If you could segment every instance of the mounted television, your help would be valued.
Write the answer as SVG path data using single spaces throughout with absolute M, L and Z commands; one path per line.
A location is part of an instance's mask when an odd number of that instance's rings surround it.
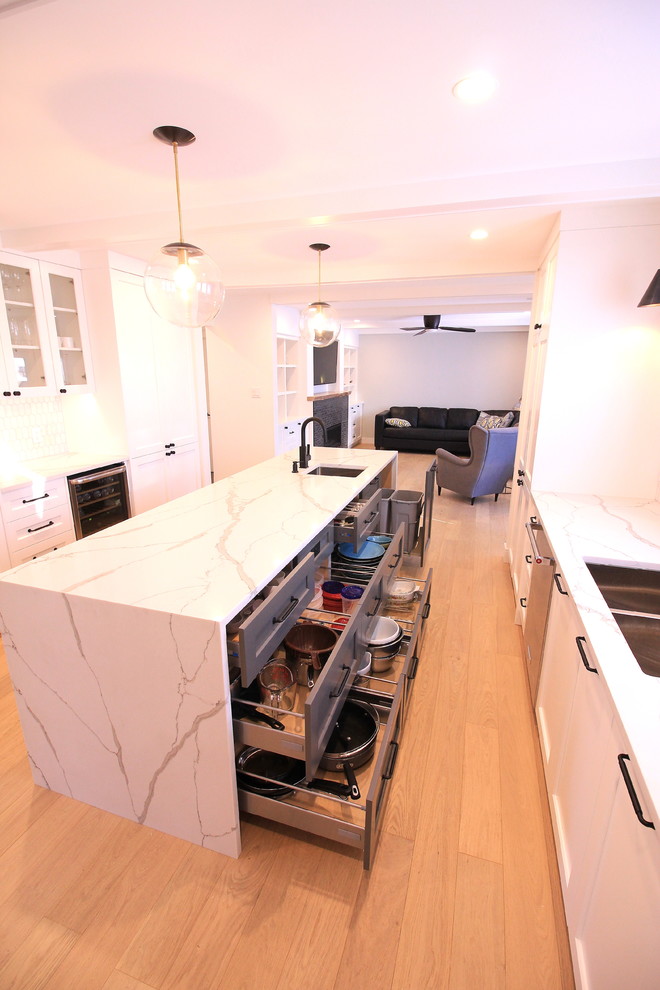
M 336 341 L 323 348 L 313 347 L 313 394 L 322 394 L 328 392 L 338 391 L 338 378 L 339 342 Z

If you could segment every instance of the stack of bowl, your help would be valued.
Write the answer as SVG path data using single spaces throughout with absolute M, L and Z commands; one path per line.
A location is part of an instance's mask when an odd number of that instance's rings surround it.
M 367 648 L 372 657 L 371 666 L 372 673 L 382 673 L 390 669 L 402 643 L 404 634 L 400 625 L 392 617 L 380 616 L 371 635 L 369 644 Z

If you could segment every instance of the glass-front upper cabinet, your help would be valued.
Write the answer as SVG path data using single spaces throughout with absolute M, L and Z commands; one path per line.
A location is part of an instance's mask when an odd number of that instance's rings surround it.
M 61 392 L 88 390 L 92 386 L 87 332 L 79 271 L 49 264 L 42 264 L 42 278 L 51 333 L 51 341 L 56 387 Z
M 0 308 L 0 380 L 2 396 L 8 397 L 44 393 L 48 394 L 87 391 L 92 387 L 88 339 L 84 311 L 80 273 L 76 270 L 11 254 L 0 254 L 0 281 L 2 296 Z
M 52 385 L 51 366 L 47 335 L 47 324 L 41 288 L 39 262 L 10 255 L 0 255 L 0 282 L 2 293 L 2 304 L 0 308 L 0 348 L 3 360 L 0 366 L 0 373 L 3 396 L 9 396 L 48 390 Z

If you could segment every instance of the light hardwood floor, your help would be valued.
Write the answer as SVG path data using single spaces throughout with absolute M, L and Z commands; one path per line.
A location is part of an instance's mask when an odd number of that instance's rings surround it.
M 283 990 L 294 986 L 303 990 L 571 990 L 573 982 L 534 720 L 529 700 L 504 545 L 509 499 L 468 501 L 445 491 L 435 503 L 432 547 L 427 564 L 435 569 L 429 625 L 381 841 L 372 870 L 365 874 L 358 854 L 344 847 L 253 819 L 243 823 L 243 855 L 234 861 L 32 785 L 4 656 L 0 670 L 0 990 Z M 401 454 L 398 487 L 420 490 L 430 455 Z

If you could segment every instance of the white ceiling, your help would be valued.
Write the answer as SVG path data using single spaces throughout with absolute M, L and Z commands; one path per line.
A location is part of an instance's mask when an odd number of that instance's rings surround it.
M 0 0 L 0 107 L 4 138 L 0 166 L 0 236 L 5 247 L 20 250 L 103 247 L 147 260 L 161 244 L 177 238 L 172 155 L 150 132 L 159 124 L 178 124 L 194 131 L 198 141 L 179 152 L 185 238 L 203 246 L 218 261 L 228 286 L 293 286 L 292 297 L 306 303 L 316 275 L 316 257 L 307 247 L 313 240 L 331 243 L 323 258 L 324 297 L 333 302 L 346 282 L 374 287 L 346 303 L 345 320 L 362 319 L 373 331 L 418 323 L 424 311 L 495 327 L 509 313 L 507 326 L 528 322 L 530 279 L 516 298 L 475 286 L 470 276 L 532 273 L 558 210 L 567 202 L 660 196 L 660 76 L 657 65 L 660 7 L 656 0 L 556 0 L 551 4 L 521 0 L 442 2 L 438 0 L 296 0 L 92 0 Z M 480 106 L 461 105 L 451 94 L 453 82 L 475 69 L 488 69 L 500 82 L 494 100 Z M 412 281 L 379 315 L 377 285 L 390 280 Z M 478 225 L 491 231 L 487 241 L 472 242 L 467 234 Z M 451 291 L 434 293 L 441 279 L 451 281 Z

